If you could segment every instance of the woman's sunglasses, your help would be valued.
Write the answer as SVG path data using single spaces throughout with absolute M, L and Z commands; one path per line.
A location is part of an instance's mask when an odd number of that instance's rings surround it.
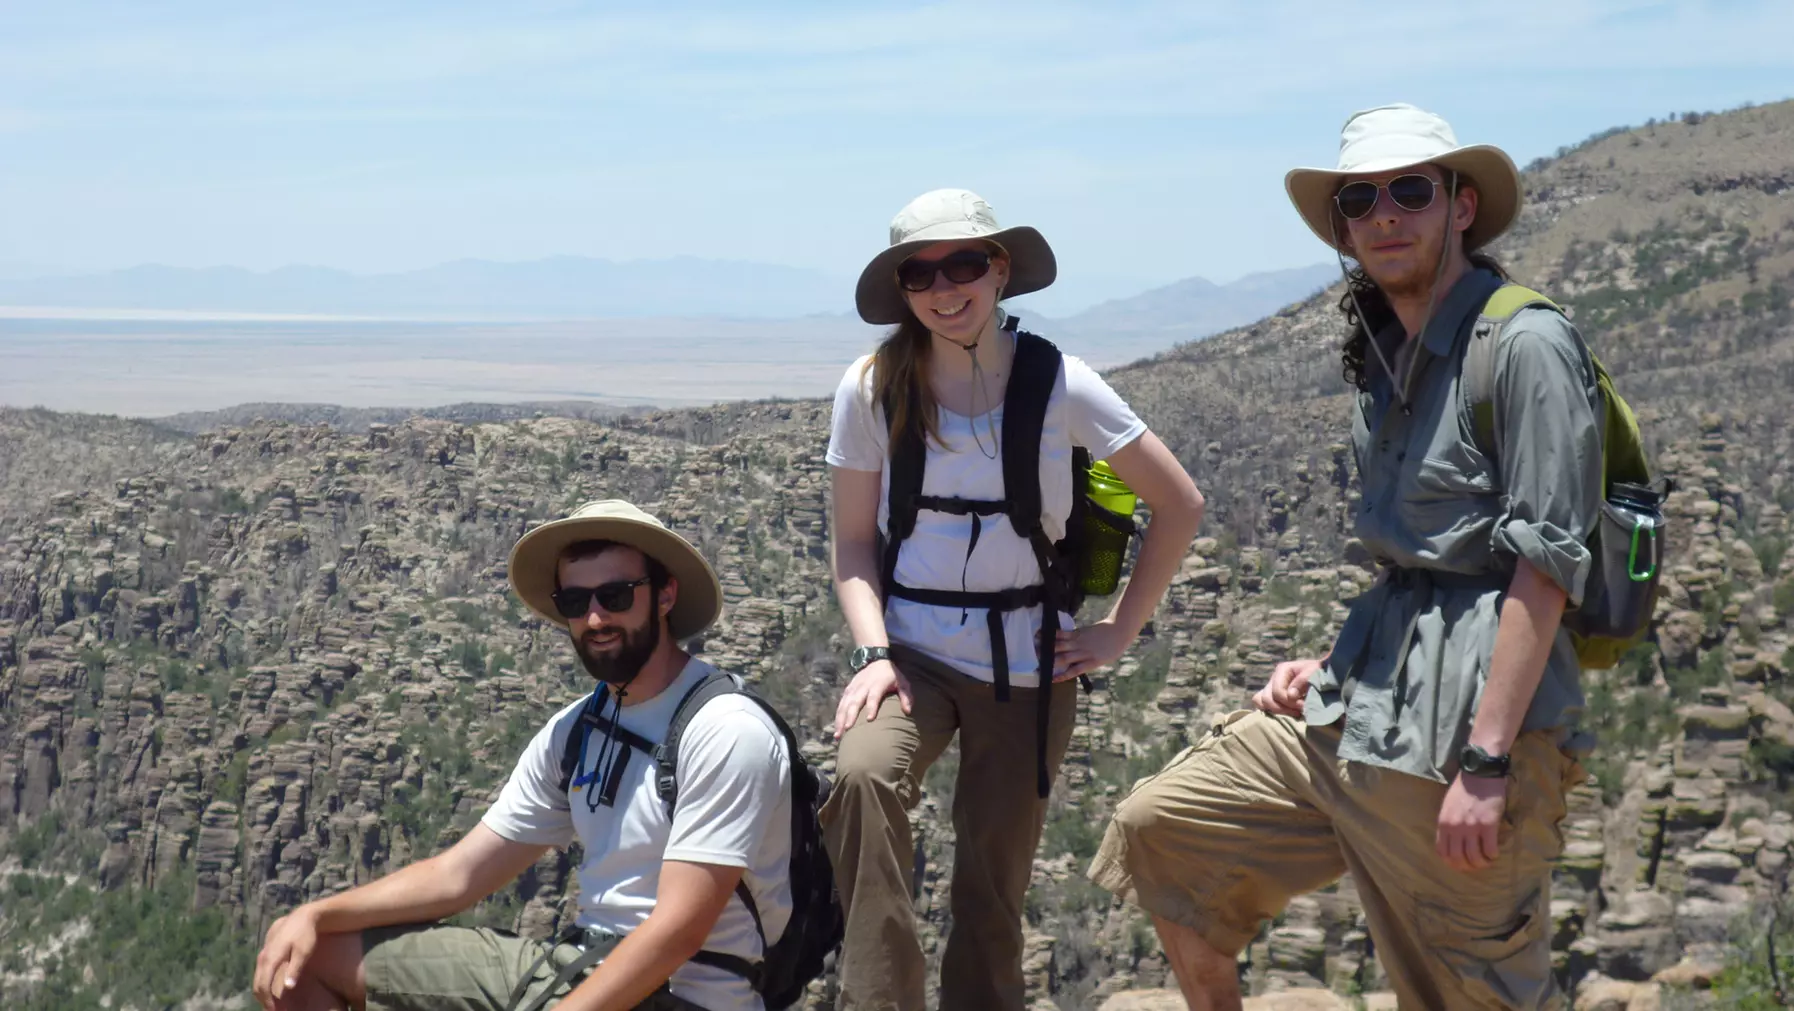
M 966 284 L 978 280 L 990 270 L 992 255 L 984 250 L 964 249 L 947 255 L 937 260 L 924 260 L 912 257 L 899 265 L 896 272 L 899 283 L 905 290 L 918 293 L 928 290 L 933 284 L 936 273 L 944 274 L 948 281 L 954 284 Z
M 637 587 L 650 583 L 648 576 L 636 580 L 610 582 L 594 587 L 566 587 L 555 590 L 552 595 L 553 603 L 561 617 L 570 620 L 586 615 L 594 598 L 602 609 L 611 613 L 621 613 L 630 610 L 634 605 Z
M 1405 211 L 1418 212 L 1427 209 L 1433 202 L 1440 183 L 1428 176 L 1416 173 L 1398 176 L 1383 184 L 1365 180 L 1347 183 L 1338 190 L 1334 199 L 1340 214 L 1348 220 L 1358 220 L 1370 214 L 1376 206 L 1381 191 L 1386 190 L 1395 205 Z

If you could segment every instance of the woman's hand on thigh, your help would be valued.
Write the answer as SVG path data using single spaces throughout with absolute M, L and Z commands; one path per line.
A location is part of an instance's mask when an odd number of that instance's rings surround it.
M 838 704 L 834 735 L 836 741 L 862 717 L 869 722 L 874 719 L 884 697 L 895 692 L 905 715 L 912 713 L 913 697 L 909 682 L 890 660 L 879 660 L 865 666 L 847 685 Z

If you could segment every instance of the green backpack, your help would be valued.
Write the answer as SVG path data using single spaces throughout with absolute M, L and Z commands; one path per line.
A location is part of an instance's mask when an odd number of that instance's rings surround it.
M 1646 451 L 1634 412 L 1616 390 L 1605 367 L 1590 353 L 1603 411 L 1599 419 L 1603 456 L 1603 501 L 1600 516 L 1587 541 L 1593 559 L 1582 602 L 1564 613 L 1563 624 L 1571 633 L 1578 657 L 1585 669 L 1610 668 L 1649 631 L 1659 586 L 1664 518 L 1662 507 L 1669 483 L 1652 481 Z M 1499 459 L 1501 436 L 1494 422 L 1495 354 L 1501 329 L 1521 310 L 1536 307 L 1564 313 L 1561 307 L 1536 291 L 1512 283 L 1502 286 L 1488 300 L 1474 326 L 1464 360 L 1461 382 L 1478 448 L 1493 460 Z

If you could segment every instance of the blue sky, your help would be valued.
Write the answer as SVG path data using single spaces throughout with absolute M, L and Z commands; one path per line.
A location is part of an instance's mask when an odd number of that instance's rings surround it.
M 1794 3 L 1781 0 L 1352 3 L 1293 0 L 1067 3 L 479 3 L 0 3 L 0 262 L 94 269 L 153 262 L 185 266 L 319 264 L 361 271 L 406 270 L 460 257 L 527 259 L 564 253 L 625 259 L 687 255 L 802 265 L 850 278 L 884 241 L 888 219 L 910 196 L 938 186 L 967 185 L 988 197 L 1005 223 L 1034 223 L 1056 245 L 1063 270 L 1052 309 L 1065 309 L 1195 274 L 1217 280 L 1326 258 L 1282 198 L 1281 172 L 1297 164 L 1331 164 L 1339 125 L 1354 108 L 1405 99 L 1446 114 L 1464 141 L 1500 143 L 1522 164 L 1610 125 L 1794 96 Z

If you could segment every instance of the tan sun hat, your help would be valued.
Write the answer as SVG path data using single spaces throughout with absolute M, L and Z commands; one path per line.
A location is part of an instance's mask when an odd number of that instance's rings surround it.
M 861 273 L 856 290 L 856 306 L 863 321 L 873 324 L 893 324 L 901 322 L 908 308 L 896 278 L 896 267 L 916 252 L 938 242 L 980 238 L 998 244 L 1009 254 L 1009 279 L 1002 292 L 1004 298 L 1027 294 L 1047 287 L 1056 279 L 1056 258 L 1039 231 L 1027 225 L 1001 229 L 989 204 L 975 193 L 961 189 L 941 189 L 920 195 L 903 208 L 890 223 L 890 247 L 876 255 Z
M 1466 252 L 1478 249 L 1504 233 L 1517 217 L 1523 197 L 1519 170 L 1503 150 L 1489 145 L 1459 146 L 1452 128 L 1443 118 L 1410 105 L 1397 103 L 1355 113 L 1342 128 L 1338 165 L 1335 169 L 1296 168 L 1285 175 L 1286 192 L 1312 231 L 1326 244 L 1350 255 L 1334 241 L 1334 197 L 1344 178 L 1354 175 L 1371 175 L 1427 164 L 1456 171 L 1473 181 L 1478 192 L 1477 216 L 1465 233 Z
M 655 517 L 623 500 L 598 500 L 585 503 L 566 518 L 549 522 L 528 532 L 516 544 L 509 558 L 508 577 L 513 590 L 530 609 L 555 625 L 567 625 L 552 603 L 560 557 L 567 548 L 582 541 L 603 540 L 631 546 L 662 564 L 678 584 L 676 601 L 668 617 L 669 631 L 674 640 L 688 638 L 706 630 L 720 615 L 722 595 L 719 580 L 711 566 L 694 546 Z

